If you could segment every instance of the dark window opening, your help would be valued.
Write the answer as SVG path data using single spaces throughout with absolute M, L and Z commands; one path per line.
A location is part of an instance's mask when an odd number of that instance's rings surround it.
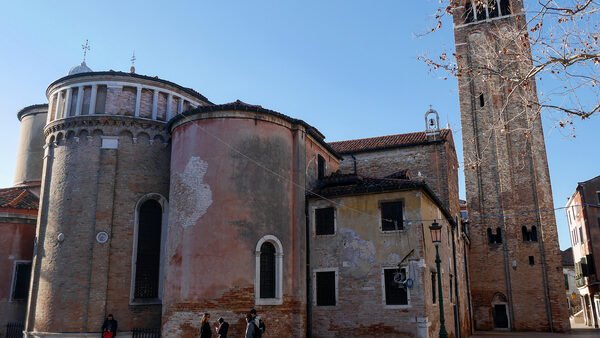
M 588 254 L 585 258 L 586 258 L 586 262 L 588 273 L 589 274 L 591 275 L 596 273 L 595 268 L 594 259 L 592 254 Z
M 478 21 L 485 20 L 486 18 L 486 9 L 482 1 L 476 1 L 475 4 L 475 20 Z
M 436 272 L 431 272 L 431 285 L 432 299 L 432 303 L 435 304 L 436 304 L 437 300 L 437 293 L 436 289 L 437 281 L 437 276 Z
M 134 299 L 154 299 L 159 297 L 160 252 L 161 242 L 162 216 L 162 209 L 160 204 L 155 200 L 148 200 L 141 205 L 139 212 L 139 217 L 136 262 Z
M 398 270 L 399 269 L 385 269 L 384 272 L 385 296 L 385 301 L 386 305 L 408 305 L 408 299 L 407 288 L 403 287 L 394 281 L 394 277 Z M 404 268 L 399 271 L 404 274 L 406 273 Z
M 335 230 L 334 222 L 335 214 L 335 210 L 332 206 L 327 208 L 320 208 L 315 210 L 315 219 L 316 235 L 327 235 L 334 234 Z
M 523 241 L 530 241 L 530 233 L 527 228 L 528 227 L 522 226 L 522 235 Z
M 394 202 L 385 202 L 381 203 L 381 217 L 382 231 L 390 231 L 399 230 L 403 229 L 403 217 L 402 202 L 398 201 Z
M 275 255 L 276 251 L 274 245 L 268 242 L 266 242 L 261 245 L 260 252 L 260 281 L 259 298 L 275 298 L 276 276 Z
M 322 272 L 316 272 L 316 306 L 336 306 L 336 294 L 335 275 L 335 271 L 326 271 Z
M 536 226 L 532 226 L 531 228 L 530 237 L 531 241 L 536 242 L 538 241 L 537 227 Z
M 484 107 L 485 106 L 485 102 L 483 93 L 482 92 L 479 96 L 479 103 L 480 107 Z
M 496 0 L 488 0 L 488 17 L 490 18 L 494 18 L 499 16 L 498 7 Z
M 535 256 L 529 256 L 529 265 L 533 265 L 535 264 L 534 257 Z
M 569 288 L 569 278 L 568 274 L 564 274 L 564 278 L 565 288 L 567 291 Z
M 32 265 L 30 261 L 25 263 L 16 263 L 15 267 L 14 284 L 13 292 L 12 296 L 12 300 L 27 300 L 28 296 L 31 274 L 31 269 Z
M 509 0 L 500 0 L 500 12 L 502 16 L 511 15 L 510 2 Z
M 469 23 L 474 22 L 474 15 L 472 3 L 469 1 L 467 1 L 465 5 L 465 10 L 463 16 L 464 23 Z
M 323 179 L 325 176 L 326 163 L 324 158 L 320 155 L 319 154 L 317 158 L 318 166 L 318 179 Z
M 501 230 L 499 227 L 496 229 L 496 233 L 494 234 L 491 228 L 488 228 L 487 231 L 488 243 L 491 244 L 501 244 L 502 242 L 502 237 Z
M 452 274 L 450 274 L 449 283 L 449 287 L 450 291 L 449 294 L 450 302 L 453 303 L 453 285 L 454 279 Z

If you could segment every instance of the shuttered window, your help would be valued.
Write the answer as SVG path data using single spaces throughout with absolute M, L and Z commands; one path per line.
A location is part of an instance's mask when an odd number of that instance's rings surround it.
M 321 208 L 315 210 L 315 227 L 316 235 L 329 235 L 335 233 L 334 221 L 335 217 L 335 210 L 332 206 L 327 208 Z
M 390 231 L 399 230 L 403 229 L 403 205 L 401 201 L 396 201 L 394 202 L 382 202 L 380 206 L 381 208 L 381 219 L 382 231 Z
M 316 306 L 336 306 L 336 284 L 335 279 L 336 271 L 323 271 L 319 272 L 316 272 Z
M 260 254 L 260 298 L 275 298 L 276 294 L 275 290 L 276 286 L 276 268 L 275 255 L 276 251 L 274 245 L 268 242 L 266 242 L 261 245 Z
M 139 217 L 136 262 L 134 299 L 155 299 L 159 297 L 160 252 L 161 242 L 162 216 L 162 209 L 160 203 L 155 200 L 147 200 L 141 206 L 139 210 Z
M 385 305 L 408 305 L 408 295 L 406 287 L 400 287 L 400 285 L 394 281 L 394 276 L 399 270 L 395 268 L 385 269 L 384 270 L 385 301 Z M 403 267 L 400 272 L 406 276 L 406 272 Z
M 31 269 L 32 265 L 31 262 L 20 262 L 15 264 L 13 291 L 12 300 L 25 300 L 28 298 L 29 284 L 30 286 Z

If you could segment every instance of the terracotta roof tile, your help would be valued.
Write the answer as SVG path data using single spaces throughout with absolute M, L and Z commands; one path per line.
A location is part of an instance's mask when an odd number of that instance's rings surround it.
M 0 208 L 27 209 L 38 209 L 39 202 L 39 198 L 29 190 L 26 188 L 16 187 L 10 188 L 0 189 Z
M 383 149 L 402 147 L 418 145 L 423 144 L 427 144 L 433 142 L 427 136 L 425 132 L 416 132 L 412 133 L 400 134 L 376 137 L 343 141 L 329 143 L 330 146 L 336 151 L 341 154 L 346 153 L 352 153 Z M 438 141 L 446 141 L 451 134 L 449 129 L 441 129 Z

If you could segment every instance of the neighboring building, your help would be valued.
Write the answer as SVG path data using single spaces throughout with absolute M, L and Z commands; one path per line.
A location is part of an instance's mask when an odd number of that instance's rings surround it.
M 8 188 L 0 189 L 0 255 L 0 337 L 3 337 L 7 323 L 12 323 L 16 331 L 21 330 L 25 320 L 25 315 L 28 297 L 32 262 L 35 242 L 36 224 L 38 209 L 40 185 L 40 179 L 42 172 L 42 162 L 43 144 L 42 129 L 46 120 L 47 105 L 34 105 L 22 109 L 17 115 L 21 123 L 19 145 L 16 164 L 15 186 Z
M 312 304 L 311 315 L 311 330 L 316 337 L 352 337 L 356 336 L 399 337 L 435 337 L 440 328 L 439 307 L 435 258 L 435 248 L 432 243 L 429 226 L 435 221 L 443 225 L 440 248 L 442 279 L 446 328 L 451 337 L 461 336 L 454 324 L 459 322 L 453 310 L 459 302 L 466 303 L 464 290 L 458 291 L 455 262 L 452 258 L 457 224 L 442 202 L 422 180 L 411 180 L 404 170 L 386 177 L 371 178 L 353 174 L 335 174 L 322 180 L 320 188 L 315 190 L 308 202 Z
M 587 181 L 578 183 L 576 190 L 567 203 L 566 210 L 572 244 L 575 267 L 575 282 L 581 297 L 581 305 L 584 311 L 585 324 L 592 327 L 599 327 L 600 323 L 600 279 L 598 275 L 600 268 L 600 260 L 595 258 L 600 257 L 600 175 Z
M 530 70 L 532 53 L 525 37 L 516 34 L 527 34 L 527 24 L 522 0 L 477 1 L 461 0 L 461 6 L 453 10 L 455 39 L 459 76 L 459 89 L 467 202 L 469 211 L 471 291 L 475 330 L 564 331 L 570 329 L 564 298 L 564 282 L 544 139 L 538 108 L 535 83 L 525 84 L 518 88 L 493 71 L 521 72 Z M 526 57 L 520 61 L 513 57 L 513 52 Z
M 573 251 L 571 247 L 561 252 L 564 278 L 565 282 L 565 288 L 566 298 L 569 310 L 569 315 L 571 316 L 580 311 L 581 307 L 581 302 L 579 292 L 575 280 L 575 266 L 573 256 Z

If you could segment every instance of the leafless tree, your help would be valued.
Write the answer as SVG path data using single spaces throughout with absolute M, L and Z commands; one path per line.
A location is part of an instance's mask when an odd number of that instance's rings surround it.
M 443 52 L 436 56 L 429 55 L 420 57 L 432 70 L 445 72 L 457 77 L 466 76 L 504 86 L 504 91 L 511 100 L 505 100 L 504 106 L 516 103 L 515 97 L 522 101 L 523 113 L 529 120 L 542 113 L 559 113 L 558 123 L 563 127 L 572 124 L 573 118 L 587 119 L 600 112 L 600 0 L 525 0 L 525 12 L 527 20 L 515 25 L 505 25 L 497 30 L 489 30 L 489 34 L 498 34 L 494 39 L 481 39 L 479 48 L 469 52 L 470 61 L 462 60 L 461 53 Z M 428 33 L 434 33 L 452 22 L 453 13 L 463 13 L 462 17 L 455 19 L 454 24 L 468 22 L 475 17 L 487 19 L 488 24 L 502 24 L 497 20 L 489 20 L 492 10 L 500 2 L 496 0 L 472 0 L 466 2 L 471 13 L 465 12 L 465 0 L 440 0 L 440 5 L 435 16 L 435 25 Z M 499 114 L 494 124 L 497 131 L 511 122 L 502 119 L 503 114 Z M 514 115 L 506 118 L 520 118 Z

